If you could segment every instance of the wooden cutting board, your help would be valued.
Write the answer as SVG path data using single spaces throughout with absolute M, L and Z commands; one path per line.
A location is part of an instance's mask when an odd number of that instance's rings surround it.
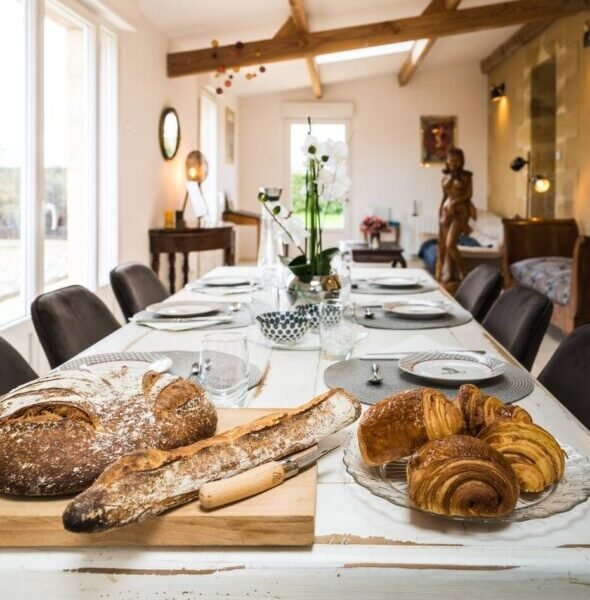
M 258 546 L 262 545 L 303 546 L 313 544 L 316 497 L 317 471 L 315 466 L 275 488 L 259 495 L 210 512 L 204 512 L 196 501 L 145 522 L 98 534 L 76 534 L 65 531 L 60 518 L 70 498 L 38 499 L 0 495 L 0 547 L 42 547 L 141 546 L 177 547 L 190 546 Z M 218 410 L 219 433 L 275 411 L 251 409 Z

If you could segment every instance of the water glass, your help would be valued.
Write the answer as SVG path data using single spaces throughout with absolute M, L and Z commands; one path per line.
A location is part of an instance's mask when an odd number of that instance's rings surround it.
M 320 324 L 319 328 L 322 357 L 329 360 L 344 360 L 350 358 L 356 340 L 358 329 L 356 322 L 355 308 L 354 304 L 345 302 L 341 300 L 327 300 L 320 305 Z
M 245 403 L 248 389 L 249 375 L 249 359 L 248 344 L 245 334 L 232 332 L 206 334 L 202 337 L 201 347 L 199 377 L 200 382 L 208 397 L 217 408 L 225 408 L 242 407 Z

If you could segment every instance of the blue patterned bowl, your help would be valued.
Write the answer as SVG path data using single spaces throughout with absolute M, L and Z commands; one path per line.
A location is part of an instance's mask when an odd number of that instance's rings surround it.
M 256 317 L 263 335 L 267 338 L 276 343 L 283 344 L 293 344 L 303 337 L 310 327 L 310 320 L 307 314 L 297 311 L 287 311 L 283 312 L 278 311 L 264 313 Z
M 310 322 L 310 329 L 318 329 L 320 322 L 320 303 L 307 303 L 295 307 L 296 311 L 307 316 Z

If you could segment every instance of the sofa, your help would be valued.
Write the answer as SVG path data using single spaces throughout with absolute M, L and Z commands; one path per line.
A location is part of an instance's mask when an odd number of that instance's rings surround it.
M 516 283 L 535 289 L 550 298 L 554 307 L 552 323 L 565 333 L 569 333 L 579 326 L 590 321 L 590 237 L 582 236 L 574 219 L 503 219 L 505 247 L 503 268 L 506 285 L 510 286 Z

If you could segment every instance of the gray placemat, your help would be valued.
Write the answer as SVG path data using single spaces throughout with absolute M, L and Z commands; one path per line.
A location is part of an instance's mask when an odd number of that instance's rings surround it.
M 427 319 L 412 319 L 399 317 L 381 308 L 370 308 L 374 314 L 373 318 L 369 319 L 362 317 L 358 317 L 358 323 L 368 328 L 399 330 L 421 330 L 441 328 L 449 328 L 463 325 L 469 322 L 473 319 L 472 315 L 467 311 L 457 308 L 452 308 L 448 314 L 439 317 Z
M 353 281 L 351 293 L 356 294 L 379 295 L 410 295 L 430 292 L 438 290 L 437 284 L 429 281 L 419 285 L 403 288 L 385 288 L 374 285 L 364 281 Z
M 169 371 L 170 373 L 181 376 L 185 378 L 189 378 L 192 370 L 192 365 L 199 362 L 200 352 L 186 351 L 159 351 L 158 354 L 162 354 L 172 359 L 173 364 Z M 260 369 L 255 364 L 249 363 L 250 372 L 248 389 L 251 389 L 259 384 L 262 377 Z M 226 354 L 219 352 L 219 360 L 223 362 L 230 362 L 237 359 L 230 354 Z
M 430 387 L 441 391 L 450 398 L 455 397 L 460 385 L 449 386 L 431 383 L 404 373 L 399 369 L 397 360 L 388 360 L 362 361 L 358 358 L 333 364 L 324 371 L 324 382 L 331 389 L 341 387 L 358 398 L 362 403 L 372 405 L 376 403 L 385 397 L 418 387 Z M 520 367 L 508 365 L 505 373 L 499 377 L 483 382 L 477 385 L 485 394 L 495 396 L 507 405 L 522 399 L 530 394 L 534 388 L 534 381 L 530 375 Z M 383 382 L 379 387 L 365 383 L 371 374 L 372 362 L 376 362 L 380 367 L 380 373 L 383 378 Z

